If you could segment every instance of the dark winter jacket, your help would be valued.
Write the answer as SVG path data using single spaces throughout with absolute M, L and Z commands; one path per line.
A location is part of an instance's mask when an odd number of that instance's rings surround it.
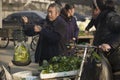
M 120 59 L 120 46 L 119 48 L 120 44 L 120 22 L 117 20 L 120 20 L 120 16 L 116 15 L 116 13 L 115 11 L 111 9 L 107 9 L 107 10 L 102 11 L 98 17 L 97 19 L 99 23 L 98 23 L 96 31 L 94 38 L 94 40 L 93 44 L 96 46 L 98 46 L 104 43 L 105 43 L 109 44 L 112 48 L 109 53 L 111 54 L 107 55 L 108 60 L 109 60 L 111 65 L 113 69 L 113 71 L 115 71 L 120 70 L 120 61 L 119 63 Z M 114 13 L 115 15 L 110 15 Z
M 45 20 L 44 19 L 42 20 L 38 23 L 31 21 L 33 20 L 28 20 L 30 21 L 26 24 L 25 24 L 22 22 L 23 31 L 26 36 L 34 36 L 40 33 L 34 32 L 34 25 L 38 25 L 42 26 L 43 25 Z M 28 17 L 28 19 L 29 19 L 29 18 Z
M 94 25 L 96 30 L 97 26 L 97 23 L 95 19 L 93 18 L 92 18 L 85 29 L 87 31 L 89 31 L 91 27 L 92 28 Z
M 69 18 L 61 14 L 61 16 L 66 22 L 67 23 L 66 30 L 67 33 L 66 34 L 67 41 L 73 40 L 72 39 L 72 38 L 76 38 L 77 39 L 78 38 L 79 30 L 78 26 L 77 25 L 75 17 L 71 17 Z
M 47 20 L 45 26 L 44 24 L 45 29 L 44 27 L 39 34 L 40 38 L 39 37 L 38 43 L 35 54 L 35 62 L 39 62 L 40 63 L 44 60 L 46 60 L 44 59 L 48 60 L 54 56 L 57 56 L 65 53 L 66 51 L 66 47 L 65 43 L 66 45 L 65 34 L 66 33 L 65 28 L 66 24 L 64 24 L 64 20 L 59 16 L 55 21 L 51 22 Z
M 39 63 L 38 62 L 40 63 L 40 65 L 43 60 L 48 60 L 54 56 L 56 56 L 66 53 L 66 40 L 65 36 L 66 32 L 65 26 L 66 27 L 65 21 L 59 16 L 58 18 L 57 16 L 57 19 L 53 21 L 52 22 L 47 19 L 46 20 L 42 26 L 42 31 L 41 29 L 40 33 L 36 33 L 34 32 L 34 28 L 33 28 L 35 24 L 29 23 L 31 24 L 24 24 L 24 27 L 28 27 L 26 29 L 27 32 L 30 32 L 30 36 L 31 35 L 39 34 L 39 38 L 37 46 L 35 53 L 35 62 Z

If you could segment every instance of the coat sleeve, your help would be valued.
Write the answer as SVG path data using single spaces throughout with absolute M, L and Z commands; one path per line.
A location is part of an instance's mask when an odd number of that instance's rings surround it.
M 50 44 L 50 43 L 55 44 L 58 42 L 59 42 L 60 38 L 61 38 L 60 34 L 52 30 L 50 30 L 46 28 L 45 28 L 41 30 L 40 34 L 46 42 Z
M 120 21 L 119 23 L 120 19 L 120 16 L 113 16 L 115 17 L 111 18 L 110 22 L 108 23 L 109 29 L 111 32 L 111 38 L 108 40 L 110 40 L 109 43 L 112 47 L 113 48 L 118 48 L 116 47 L 120 46 Z
M 79 32 L 80 31 L 75 18 L 74 19 L 74 26 L 75 24 L 74 29 L 75 27 L 74 32 L 74 36 L 77 40 Z
M 90 21 L 85 29 L 87 31 L 89 31 L 90 27 L 91 29 L 95 23 L 95 19 L 91 19 L 91 21 Z
M 34 36 L 38 34 L 38 33 L 35 32 L 34 29 L 35 24 L 31 23 L 29 23 L 21 25 L 23 26 L 23 31 L 25 35 L 30 36 Z

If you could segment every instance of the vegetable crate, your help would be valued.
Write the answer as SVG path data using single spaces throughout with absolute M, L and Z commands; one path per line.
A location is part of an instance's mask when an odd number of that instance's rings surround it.
M 43 62 L 42 66 L 39 67 L 39 70 L 41 70 L 40 77 L 42 79 L 54 79 L 59 78 L 57 79 L 62 78 L 67 78 L 74 77 L 74 79 L 76 75 L 77 75 L 79 67 L 80 67 L 80 65 L 82 58 L 79 56 L 56 56 L 52 58 L 51 58 L 49 62 L 45 60 Z
M 74 71 L 70 71 L 58 72 L 54 73 L 42 74 L 41 72 L 40 77 L 42 79 L 49 79 L 62 78 L 69 77 L 67 78 L 71 77 L 75 77 L 77 75 L 78 71 L 79 70 L 72 70 Z
M 53 64 L 52 64 L 45 62 L 43 64 L 45 63 L 44 67 L 42 67 L 43 69 L 40 74 L 40 78 L 43 79 L 49 79 L 47 80 L 55 79 L 59 80 L 60 77 L 61 79 L 60 80 L 64 80 L 64 78 L 68 78 L 67 77 L 69 78 L 66 80 L 72 80 L 68 77 L 72 77 L 72 79 L 78 80 L 81 80 L 82 78 L 82 72 L 84 72 L 84 67 L 87 62 L 87 57 L 91 57 L 92 60 L 93 58 L 100 61 L 101 59 L 99 55 L 95 52 L 93 52 L 94 48 L 98 48 L 96 46 L 84 45 L 80 44 L 82 45 L 77 44 L 79 45 L 76 44 L 75 46 L 79 49 L 83 48 L 84 50 L 83 55 L 81 56 L 73 57 L 75 56 L 71 56 L 65 57 L 67 56 L 58 57 L 54 57 L 52 58 L 52 62 Z M 83 77 L 87 77 L 85 76 L 87 75 L 83 76 Z M 56 65 L 53 65 L 54 63 Z M 88 51 L 90 50 L 91 52 Z M 86 54 L 89 53 L 91 54 Z M 67 64 L 68 66 L 65 65 Z M 47 67 L 46 66 L 50 66 L 48 67 Z M 57 66 L 56 64 L 57 62 Z M 47 68 L 45 69 L 45 67 Z M 51 60 L 50 61 L 51 63 Z M 47 65 L 48 64 L 50 65 Z M 61 68 L 62 67 L 64 68 Z

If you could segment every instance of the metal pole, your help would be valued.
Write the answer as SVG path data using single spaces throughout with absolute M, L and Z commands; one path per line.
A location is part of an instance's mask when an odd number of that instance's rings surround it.
M 81 77 L 84 65 L 87 53 L 87 51 L 88 47 L 85 47 L 83 58 L 81 63 L 79 75 L 78 73 L 78 79 L 76 80 L 81 80 Z
M 93 2 L 96 8 L 99 9 L 99 8 L 97 4 L 96 0 L 93 0 Z

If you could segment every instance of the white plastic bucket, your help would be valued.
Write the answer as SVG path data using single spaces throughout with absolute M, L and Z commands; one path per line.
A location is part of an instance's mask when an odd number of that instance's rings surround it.
M 13 80 L 20 80 L 25 79 L 30 76 L 32 76 L 32 72 L 30 71 L 22 71 L 20 72 L 15 73 L 11 76 L 13 76 Z
M 25 78 L 23 79 L 25 80 L 38 80 L 37 76 L 29 76 Z

